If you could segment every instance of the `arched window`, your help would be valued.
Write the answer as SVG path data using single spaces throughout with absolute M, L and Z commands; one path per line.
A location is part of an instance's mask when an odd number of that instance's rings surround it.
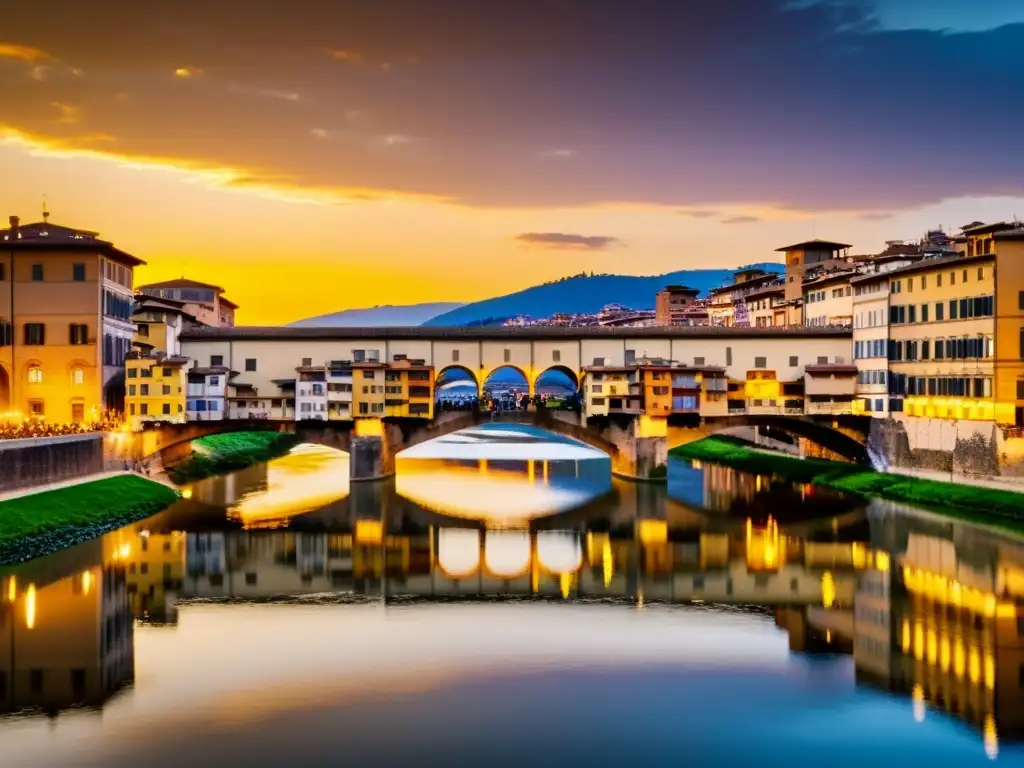
M 33 384 L 38 384 L 43 382 L 43 373 L 42 368 L 35 366 L 29 368 L 28 373 L 28 383 Z
M 76 367 L 71 370 L 71 380 L 73 385 L 80 385 L 84 384 L 84 370 L 80 367 Z

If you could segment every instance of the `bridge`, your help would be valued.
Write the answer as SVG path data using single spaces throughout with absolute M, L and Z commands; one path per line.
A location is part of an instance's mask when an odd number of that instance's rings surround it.
M 192 440 L 213 435 L 245 431 L 267 431 L 296 434 L 301 441 L 328 446 L 351 454 L 351 480 L 379 479 L 394 474 L 396 456 L 409 447 L 484 424 L 512 424 L 529 425 L 562 435 L 608 454 L 613 473 L 624 478 L 642 480 L 659 477 L 671 448 L 737 427 L 769 427 L 808 440 L 853 462 L 867 462 L 866 443 L 870 421 L 866 417 L 852 416 L 833 417 L 754 414 L 740 414 L 716 417 L 669 417 L 664 434 L 645 436 L 641 420 L 631 416 L 584 417 L 575 411 L 532 409 L 492 414 L 478 411 L 446 412 L 433 419 L 387 418 L 365 422 L 238 419 L 154 425 L 134 434 L 133 454 L 140 459 L 159 455 L 165 467 L 190 455 Z

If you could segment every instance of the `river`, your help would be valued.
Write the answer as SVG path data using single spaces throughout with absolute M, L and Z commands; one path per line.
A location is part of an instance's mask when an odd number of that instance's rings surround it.
M 188 487 L 184 499 L 161 514 L 60 553 L 5 570 L 0 577 L 0 744 L 4 766 L 445 765 L 795 765 L 1024 765 L 1024 539 L 887 502 L 870 502 L 713 466 L 672 465 L 667 486 L 613 481 L 607 457 L 525 430 L 479 430 L 401 459 L 393 482 L 349 484 L 346 455 L 302 445 L 286 457 Z

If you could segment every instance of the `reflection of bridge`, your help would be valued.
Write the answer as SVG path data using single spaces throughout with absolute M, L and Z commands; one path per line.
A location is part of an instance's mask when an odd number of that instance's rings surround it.
M 366 434 L 359 429 L 362 422 L 266 420 L 201 421 L 153 426 L 134 434 L 136 455 L 146 457 L 160 453 L 166 465 L 191 453 L 190 442 L 201 437 L 241 431 L 270 431 L 296 433 L 303 442 L 321 444 L 351 453 L 350 473 L 353 480 L 372 479 L 393 475 L 395 455 L 415 445 L 484 423 L 528 424 L 563 435 L 604 452 L 612 459 L 612 471 L 621 476 L 640 479 L 655 476 L 657 467 L 666 465 L 669 448 L 736 427 L 769 427 L 802 437 L 852 461 L 866 462 L 866 443 L 869 419 L 856 416 L 839 417 L 751 414 L 705 417 L 671 417 L 664 422 L 663 434 L 645 435 L 643 421 L 632 416 L 603 416 L 586 419 L 572 411 L 536 410 L 503 412 L 492 416 L 475 411 L 442 413 L 434 419 L 387 418 L 372 422 L 378 434 Z

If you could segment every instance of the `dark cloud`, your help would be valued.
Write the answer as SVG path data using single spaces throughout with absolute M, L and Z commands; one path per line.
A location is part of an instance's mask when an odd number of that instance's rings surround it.
M 621 247 L 625 244 L 617 238 L 608 236 L 587 236 L 575 234 L 557 233 L 525 233 L 516 236 L 515 240 L 530 247 L 592 251 L 603 251 L 615 247 Z
M 690 210 L 684 210 L 680 211 L 680 214 L 692 218 L 711 218 L 717 216 L 718 212 L 713 210 L 695 209 Z
M 726 218 L 721 221 L 722 224 L 731 225 L 746 224 L 755 223 L 761 221 L 760 217 L 745 215 L 737 216 Z
M 942 0 L 943 31 L 917 29 L 911 0 L 899 0 L 900 14 L 880 0 L 720 0 L 706 3 L 622 0 L 478 0 L 392 0 L 309 3 L 299 15 L 271 0 L 178 0 L 172 4 L 126 4 L 119 0 L 53 0 L 44 4 L 15 0 L 17 21 L 0 62 L 0 81 L 5 95 L 0 127 L 68 143 L 76 135 L 54 123 L 46 108 L 53 101 L 82 107 L 77 134 L 111 134 L 122 154 L 202 162 L 314 189 L 340 187 L 413 193 L 480 206 L 566 206 L 614 201 L 714 210 L 741 203 L 807 210 L 886 211 L 964 195 L 1024 194 L 1024 160 L 1016 127 L 1024 121 L 1024 100 L 1012 97 L 1024 88 L 1024 24 L 957 34 L 977 0 Z M 371 116 L 358 127 L 372 140 L 327 146 L 310 131 L 341 128 L 352 110 Z M 33 50 L 86 73 L 86 77 L 33 77 Z M 399 152 L 381 152 L 373 137 L 417 136 Z M 570 148 L 578 163 L 554 163 L 542 148 Z M 233 86 L 277 98 L 224 98 Z M 182 68 L 202 71 L 203 77 L 173 77 Z M 130 102 L 112 98 L 130 92 Z

